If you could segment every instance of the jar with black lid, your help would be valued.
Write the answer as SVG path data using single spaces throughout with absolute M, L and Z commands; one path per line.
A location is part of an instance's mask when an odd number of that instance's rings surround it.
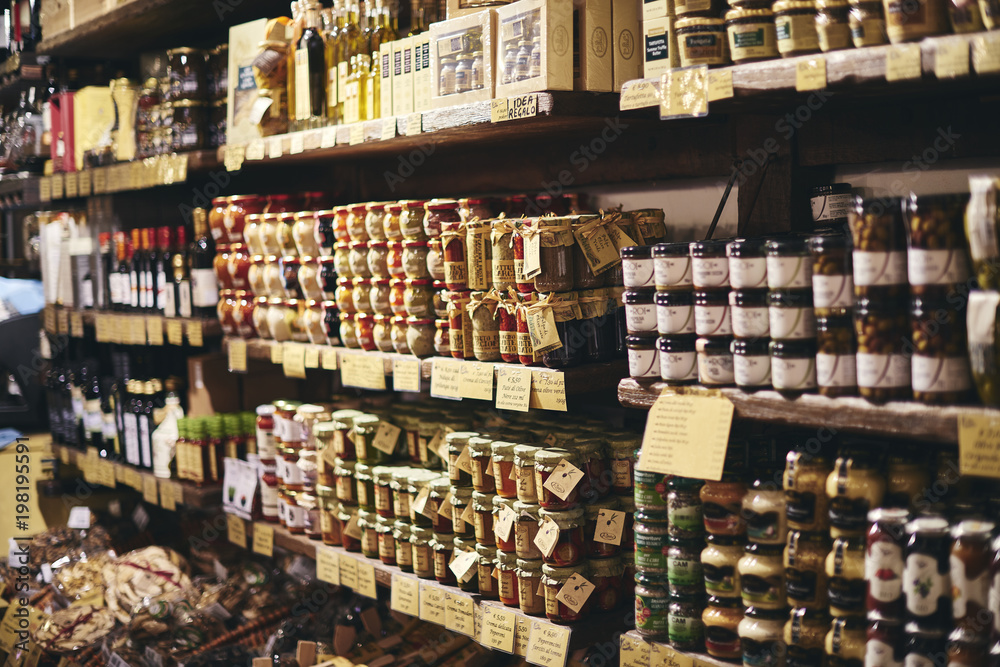
M 768 303 L 768 293 L 766 289 L 731 290 L 728 296 L 733 333 L 738 338 L 756 339 L 761 338 L 768 339 L 770 330 Z
M 914 622 L 907 622 L 904 627 L 905 641 L 903 653 L 905 665 L 915 665 L 921 667 L 939 664 L 946 664 L 947 653 L 946 630 L 942 627 L 926 627 Z
M 879 507 L 883 501 L 887 483 L 870 449 L 859 446 L 841 450 L 826 481 L 826 495 L 829 500 L 830 533 L 834 537 L 855 537 L 863 535 L 867 527 L 867 517 L 869 510 Z
M 812 284 L 814 305 L 817 315 L 846 312 L 853 306 L 854 294 L 852 259 L 850 240 L 846 234 L 832 233 L 812 236 L 808 242 L 810 252 L 812 256 Z
M 786 290 L 811 288 L 812 265 L 807 244 L 807 237 L 796 234 L 790 234 L 769 239 L 766 243 L 767 283 L 768 288 L 772 290 Z
M 767 286 L 767 265 L 765 257 L 765 250 L 766 238 L 740 238 L 729 242 L 726 247 L 730 277 L 730 283 L 733 288 L 740 290 L 761 289 Z
M 817 386 L 815 361 L 816 355 L 816 343 L 812 340 L 773 340 L 770 345 L 772 383 L 775 389 L 780 393 L 787 396 L 796 396 L 802 393 L 814 391 Z
M 814 0 L 778 0 L 773 6 L 775 20 L 778 50 L 783 57 L 789 57 L 819 52 L 819 43 L 815 21 L 816 10 Z
M 659 291 L 654 294 L 654 301 L 656 308 L 657 329 L 660 334 L 673 336 L 695 333 L 694 304 L 693 292 L 688 291 Z
M 966 335 L 966 318 L 964 312 L 956 312 L 955 306 L 943 298 L 913 296 L 910 317 L 913 346 L 911 361 L 911 382 L 914 400 L 927 404 L 950 405 L 967 402 L 972 399 L 972 385 Z
M 704 65 L 711 67 L 729 65 L 729 51 L 724 20 L 720 18 L 706 17 L 686 16 L 675 20 L 674 28 L 677 38 L 681 67 Z
M 670 645 L 677 649 L 685 651 L 700 650 L 704 648 L 705 632 L 702 616 L 706 605 L 704 595 L 693 594 L 691 595 L 672 595 L 668 610 L 668 640 Z
M 849 7 L 847 0 L 817 0 L 815 22 L 820 48 L 824 53 L 853 47 L 848 19 Z M 814 212 L 814 222 L 818 222 L 816 217 Z M 846 215 L 844 221 L 846 224 Z
M 849 216 L 853 248 L 853 267 L 855 296 L 862 297 L 898 298 L 907 294 L 909 289 L 907 269 L 907 249 L 901 199 L 863 200 L 855 197 L 855 205 Z
M 778 57 L 774 16 L 770 8 L 748 6 L 744 7 L 734 7 L 726 12 L 725 18 L 732 61 L 737 64 L 760 61 Z
M 848 396 L 857 394 L 857 379 L 856 350 L 852 317 L 846 314 L 816 316 L 816 340 L 817 344 L 816 367 L 816 377 L 819 394 L 830 397 Z
M 739 598 L 708 596 L 708 605 L 702 617 L 705 625 L 705 649 L 708 654 L 717 658 L 731 660 L 739 660 L 742 654 L 740 637 L 738 633 L 738 627 L 743 618 L 743 607 Z
M 816 334 L 812 294 L 811 289 L 791 289 L 789 290 L 773 290 L 768 293 L 768 310 L 770 337 L 775 340 L 795 340 L 814 339 Z
M 787 615 L 783 610 L 764 609 L 752 606 L 745 610 L 743 619 L 739 625 L 739 634 L 742 647 L 743 665 L 784 664 L 787 650 L 784 640 L 784 626 Z
M 169 88 L 168 98 L 172 101 L 189 100 L 197 100 L 202 101 L 208 99 L 206 71 L 207 69 L 206 52 L 202 50 L 188 47 L 179 47 L 167 51 Z
M 976 667 L 987 664 L 987 658 L 989 651 L 988 641 L 983 637 L 967 629 L 957 628 L 949 634 L 947 645 L 948 667 Z
M 657 332 L 657 311 L 654 302 L 654 291 L 650 289 L 626 289 L 622 295 L 625 311 L 627 332 L 631 335 L 649 335 Z
M 824 662 L 824 643 L 826 634 L 830 627 L 830 615 L 824 611 L 802 608 L 792 608 L 784 628 L 784 639 L 787 651 L 786 666 L 791 667 L 821 667 Z
M 689 243 L 662 243 L 653 246 L 651 253 L 654 264 L 654 281 L 657 291 L 691 290 L 693 284 L 692 279 L 691 256 L 689 252 Z
M 907 352 L 913 348 L 910 339 L 910 329 L 905 308 L 894 298 L 861 298 L 855 303 L 854 322 L 857 344 L 857 378 L 860 395 L 871 402 L 879 403 L 894 400 L 908 400 L 911 396 L 911 360 Z
M 769 338 L 756 338 L 754 339 L 736 339 L 732 341 L 731 348 L 733 358 L 734 376 L 736 385 L 744 391 L 751 392 L 764 388 L 769 388 L 772 384 L 771 360 L 769 354 Z
M 865 544 L 863 538 L 855 537 L 842 537 L 834 540 L 831 551 L 826 557 L 825 568 L 828 579 L 829 610 L 832 615 L 838 617 L 864 615 L 867 583 L 865 579 Z
M 870 619 L 867 628 L 866 639 L 866 659 L 871 660 L 874 665 L 900 666 L 904 664 L 904 643 L 903 624 L 898 620 Z
M 634 379 L 642 381 L 654 381 L 660 379 L 660 370 L 659 351 L 657 345 L 657 339 L 656 335 L 648 336 L 629 335 L 626 339 L 628 353 L 629 375 Z
M 726 247 L 729 240 L 703 240 L 689 243 L 689 249 L 691 260 L 692 283 L 696 289 L 703 290 L 718 288 L 726 288 L 730 287 L 729 264 L 726 255 Z
M 732 385 L 735 381 L 733 357 L 731 349 L 732 337 L 720 337 L 718 338 L 697 338 L 695 345 L 697 354 L 699 383 L 707 385 L 716 386 Z
M 824 610 L 828 608 L 828 580 L 825 567 L 825 560 L 830 551 L 831 543 L 828 533 L 790 530 L 787 535 L 783 556 L 787 600 L 793 607 L 817 610 Z
M 631 289 L 651 289 L 655 287 L 655 279 L 654 262 L 652 256 L 652 246 L 630 246 L 621 249 L 620 253 L 622 265 L 624 286 Z M 582 256 L 580 261 L 585 261 Z
M 172 114 L 173 124 L 171 136 L 171 147 L 176 152 L 199 150 L 205 148 L 208 122 L 207 108 L 205 102 L 190 99 L 174 101 Z
M 695 329 L 698 336 L 713 338 L 727 336 L 732 336 L 733 332 L 728 297 L 728 289 L 714 289 L 712 290 L 696 290 L 693 295 L 694 299 L 694 311 Z
M 694 336 L 662 336 L 657 339 L 656 345 L 658 350 L 660 379 L 669 384 L 673 385 L 690 384 L 698 381 L 698 372 L 695 340 Z

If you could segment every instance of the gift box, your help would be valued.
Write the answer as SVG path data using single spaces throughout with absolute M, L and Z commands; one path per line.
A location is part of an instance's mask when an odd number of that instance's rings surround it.
M 475 102 L 489 101 L 494 95 L 494 51 L 496 16 L 495 10 L 488 9 L 430 25 L 429 47 L 431 58 L 431 85 L 433 92 L 433 106 L 437 108 Z

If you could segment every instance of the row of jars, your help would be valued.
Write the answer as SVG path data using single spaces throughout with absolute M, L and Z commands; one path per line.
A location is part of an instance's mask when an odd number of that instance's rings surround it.
M 779 0 L 773 3 L 750 0 L 729 0 L 730 8 L 722 18 L 698 12 L 688 12 L 678 8 L 674 30 L 681 66 L 707 65 L 717 66 L 846 49 L 915 41 L 931 36 L 953 33 L 962 34 L 996 28 L 1000 7 L 995 0 L 981 0 L 977 3 L 960 0 L 916 0 L 909 4 L 896 0 Z M 684 3 L 690 6 L 703 3 Z

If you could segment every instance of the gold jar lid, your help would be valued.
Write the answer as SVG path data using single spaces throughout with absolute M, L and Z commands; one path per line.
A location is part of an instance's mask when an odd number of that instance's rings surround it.
M 678 29 L 690 27 L 724 27 L 724 19 L 701 17 L 689 17 L 687 18 L 680 18 L 675 21 L 675 29 Z
M 816 0 L 816 6 L 817 10 L 836 9 L 840 9 L 849 7 L 849 4 L 847 0 Z
M 807 10 L 815 10 L 816 6 L 814 0 L 777 0 L 772 7 L 773 12 L 777 13 L 786 11 Z
M 173 108 L 203 107 L 205 107 L 206 103 L 202 101 L 198 100 L 183 99 L 181 100 L 174 100 L 171 104 Z
M 738 7 L 726 11 L 725 20 L 727 21 L 750 18 L 773 19 L 773 10 L 764 8 L 745 8 Z

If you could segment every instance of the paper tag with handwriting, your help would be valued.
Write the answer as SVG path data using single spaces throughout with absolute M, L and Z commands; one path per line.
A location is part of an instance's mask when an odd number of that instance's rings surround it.
M 1000 418 L 978 414 L 960 415 L 958 424 L 959 460 L 960 474 L 1000 479 Z
M 650 652 L 649 643 L 637 638 L 622 634 L 620 640 L 620 667 L 650 667 Z
M 627 81 L 622 87 L 619 105 L 621 111 L 657 106 L 659 102 L 659 81 L 651 79 Z
M 517 514 L 511 508 L 506 505 L 501 505 L 499 516 L 494 527 L 495 534 L 505 541 L 509 541 L 513 526 L 517 518 Z
M 246 548 L 246 529 L 244 521 L 240 518 L 232 514 L 226 514 L 227 524 L 227 535 L 230 542 L 242 548 Z
M 469 580 L 477 574 L 479 557 L 477 552 L 473 551 L 466 551 L 458 554 L 448 567 L 452 570 L 459 582 L 465 582 Z
M 708 102 L 734 98 L 734 92 L 732 70 L 727 68 L 716 70 L 710 70 L 708 76 Z
M 399 392 L 410 392 L 419 393 L 421 390 L 421 361 L 415 359 L 393 358 L 393 390 Z
M 593 537 L 594 541 L 609 544 L 621 546 L 622 533 L 627 516 L 626 512 L 608 509 L 600 509 L 598 514 L 595 534 Z
M 465 361 L 461 365 L 459 394 L 464 398 L 483 400 L 493 400 L 494 368 L 492 364 L 486 363 Z
M 253 537 L 253 552 L 269 557 L 273 556 L 274 538 L 274 530 L 272 526 L 262 522 L 258 522 L 254 524 Z
M 387 118 L 383 118 L 381 122 L 381 140 L 385 141 L 394 138 L 396 135 L 396 117 L 389 117 Z
M 1000 71 L 1000 35 L 996 32 L 988 32 L 973 38 L 971 46 L 972 50 L 972 60 L 974 68 L 977 74 L 994 74 Z
M 321 352 L 321 359 L 320 363 L 322 368 L 326 370 L 335 370 L 338 368 L 337 355 L 337 350 L 333 348 L 324 347 Z
M 355 590 L 357 589 L 358 581 L 358 560 L 349 556 L 343 556 L 339 558 L 339 573 L 342 586 Z
M 543 667 L 565 667 L 571 633 L 571 628 L 563 627 L 544 621 L 532 619 L 526 659 L 529 663 Z
M 660 667 L 694 667 L 694 656 L 679 651 L 668 645 L 654 642 L 650 644 L 650 648 L 649 665 Z
M 432 362 L 430 393 L 432 397 L 452 399 L 460 399 L 461 373 L 463 361 L 434 358 Z
M 970 50 L 969 43 L 963 37 L 943 38 L 935 41 L 935 62 L 934 66 L 935 74 L 938 79 L 967 77 L 969 73 L 970 59 Z
M 355 590 L 358 594 L 375 599 L 377 596 L 377 592 L 374 565 L 359 561 L 357 567 L 357 586 Z
M 391 609 L 415 617 L 419 617 L 420 605 L 420 593 L 419 580 L 401 575 L 393 572 L 391 591 Z
M 378 355 L 369 355 L 362 353 L 342 354 L 340 361 L 342 385 L 352 386 L 370 389 L 378 391 L 384 391 L 386 387 L 385 380 L 384 362 L 382 357 Z
M 229 341 L 227 350 L 228 358 L 229 371 L 243 373 L 247 372 L 247 346 L 246 341 L 239 339 L 234 339 Z
M 372 445 L 376 449 L 390 455 L 394 453 L 402 429 L 395 425 L 385 421 L 381 421 L 377 429 Z
M 452 493 L 449 491 L 442 500 L 437 511 L 438 515 L 444 516 L 449 519 L 452 519 L 454 511 L 454 506 L 452 503 Z
M 703 396 L 662 393 L 648 414 L 638 466 L 640 470 L 716 481 L 721 479 L 734 407 L 727 398 L 719 396 Z
M 579 574 L 574 573 L 565 583 L 556 595 L 556 599 L 563 603 L 573 611 L 579 613 L 589 597 L 594 592 L 595 588 L 594 584 Z
M 567 412 L 565 382 L 565 374 L 559 371 L 551 371 L 532 369 L 532 383 L 528 408 Z
M 551 473 L 543 486 L 564 501 L 576 487 L 585 475 L 582 471 L 564 459 L 563 458 Z
M 532 373 L 531 369 L 500 365 L 497 368 L 497 379 L 496 400 L 495 404 L 498 409 L 509 409 L 527 413 L 529 409 Z
M 287 342 L 283 344 L 282 361 L 282 367 L 285 377 L 306 379 L 305 364 L 305 346 L 301 344 L 293 342 Z
M 470 637 L 474 637 L 474 604 L 471 596 L 458 593 L 447 592 L 445 602 L 445 628 Z
M 814 57 L 798 61 L 796 65 L 796 90 L 800 92 L 825 89 L 827 85 L 826 60 L 821 57 Z
M 559 538 L 560 527 L 550 517 L 546 516 L 542 522 L 540 527 L 533 541 L 545 557 L 549 557 L 554 550 Z
M 420 582 L 420 619 L 429 622 L 442 626 L 445 625 L 446 611 L 445 591 L 438 587 L 435 583 Z
M 317 546 L 316 553 L 316 574 L 318 580 L 335 585 L 340 585 L 341 582 L 340 577 L 339 554 L 333 550 L 329 548 L 321 546 Z
M 413 510 L 417 513 L 432 519 L 436 518 L 435 516 L 431 516 L 430 511 L 427 507 L 427 500 L 429 499 L 430 487 L 425 485 L 418 493 L 413 502 Z
M 901 44 L 889 46 L 886 52 L 886 61 L 885 66 L 887 82 L 917 79 L 921 78 L 921 50 L 919 44 Z

